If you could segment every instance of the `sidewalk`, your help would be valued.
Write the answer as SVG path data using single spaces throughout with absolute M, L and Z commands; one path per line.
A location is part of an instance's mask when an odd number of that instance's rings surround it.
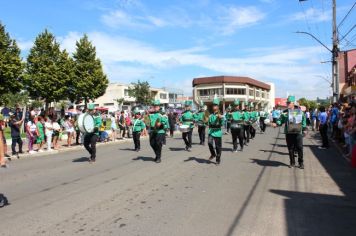
M 28 143 L 26 138 L 23 139 L 23 154 L 18 154 L 18 156 L 11 155 L 12 152 L 11 147 L 12 141 L 11 139 L 7 139 L 7 154 L 11 157 L 4 157 L 10 161 L 27 157 L 36 156 L 36 157 L 49 155 L 67 152 L 77 150 L 84 149 L 84 147 L 82 143 L 78 145 L 75 144 L 75 139 L 73 139 L 72 144 L 72 146 L 68 147 L 67 144 L 67 135 L 63 135 L 61 141 L 58 141 L 59 146 L 58 150 L 51 149 L 51 151 L 47 151 L 47 144 L 46 142 L 43 146 L 43 152 L 37 152 L 37 150 L 35 150 L 36 152 L 32 154 L 31 155 L 28 151 Z M 116 140 L 104 142 L 97 142 L 97 146 L 98 146 L 121 143 L 126 142 L 132 142 L 132 137 L 130 138 L 117 138 Z M 148 134 L 147 136 L 141 136 L 141 139 L 145 139 L 148 138 Z M 16 145 L 16 150 L 18 153 L 18 145 Z M 110 136 L 111 131 L 107 131 Z M 79 142 L 83 141 L 80 137 Z

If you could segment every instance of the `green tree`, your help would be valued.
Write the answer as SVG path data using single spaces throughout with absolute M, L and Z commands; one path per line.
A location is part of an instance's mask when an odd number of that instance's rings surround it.
M 15 40 L 11 39 L 9 33 L 6 33 L 5 26 L 0 23 L 0 82 L 1 80 L 0 87 L 0 103 L 4 99 L 3 95 L 10 93 L 16 93 L 22 90 L 24 64 L 21 60 L 20 54 L 20 50 Z
M 308 109 L 309 107 L 309 101 L 305 98 L 300 98 L 298 101 L 299 105 L 304 106 Z
M 39 34 L 36 39 L 34 45 L 31 49 L 27 59 L 25 83 L 26 84 L 26 88 L 29 92 L 32 98 L 44 100 L 47 109 L 50 102 L 67 98 L 68 94 L 68 85 L 73 75 L 71 61 L 68 54 L 65 50 L 61 52 L 59 43 L 55 39 L 54 35 L 47 30 L 43 31 L 45 32 Z
M 24 106 L 28 104 L 29 102 L 29 96 L 28 92 L 24 91 L 26 92 L 13 93 L 9 93 L 5 94 L 2 96 L 4 104 L 7 104 L 8 106 L 13 108 L 14 107 L 18 104 L 21 106 Z
M 76 50 L 73 55 L 75 68 L 74 75 L 74 79 L 70 87 L 70 100 L 74 102 L 74 101 L 83 100 L 86 105 L 90 100 L 94 100 L 104 94 L 109 82 L 105 74 L 104 74 L 101 62 L 96 56 L 96 49 L 88 39 L 87 35 L 84 35 L 80 40 L 76 42 Z
M 129 87 L 128 92 L 129 96 L 135 98 L 138 104 L 147 105 L 152 101 L 152 96 L 150 90 L 150 86 L 148 82 L 146 81 L 141 81 L 139 79 L 137 83 L 131 83 L 131 85 Z

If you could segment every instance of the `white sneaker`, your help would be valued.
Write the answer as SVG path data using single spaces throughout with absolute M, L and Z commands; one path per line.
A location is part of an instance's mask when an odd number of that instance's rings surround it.
M 47 151 L 51 152 L 55 150 L 52 149 L 47 149 Z
M 40 149 L 39 148 L 38 152 L 44 152 L 44 150 Z
M 29 154 L 33 154 L 37 152 L 34 151 L 33 150 L 29 151 Z

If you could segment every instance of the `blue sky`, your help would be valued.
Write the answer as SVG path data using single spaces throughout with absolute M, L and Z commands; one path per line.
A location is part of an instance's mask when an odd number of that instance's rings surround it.
M 191 82 L 194 77 L 220 75 L 235 75 L 246 76 L 266 82 L 274 82 L 277 88 L 276 95 L 285 97 L 287 93 L 302 97 L 312 98 L 328 96 L 331 92 L 330 85 L 321 77 L 330 77 L 331 65 L 319 63 L 330 59 L 331 55 L 309 36 L 292 33 L 299 30 L 311 32 L 327 45 L 331 45 L 331 0 L 311 0 L 301 3 L 296 0 L 237 0 L 233 1 L 223 0 L 149 0 L 63 0 L 59 1 L 37 0 L 0 0 L 0 20 L 6 27 L 11 36 L 17 40 L 22 50 L 22 54 L 25 58 L 36 36 L 46 28 L 55 34 L 63 49 L 73 52 L 75 48 L 75 43 L 85 32 L 97 49 L 98 55 L 111 82 L 128 83 L 140 79 L 149 81 L 153 87 L 169 87 L 182 89 L 188 95 L 192 93 Z M 338 0 L 338 22 L 342 19 L 353 4 L 354 0 Z M 340 34 L 345 34 L 355 24 L 356 14 L 355 8 L 339 29 Z M 342 40 L 341 49 L 355 48 L 355 43 Z M 355 40 L 355 30 L 345 38 L 350 41 Z

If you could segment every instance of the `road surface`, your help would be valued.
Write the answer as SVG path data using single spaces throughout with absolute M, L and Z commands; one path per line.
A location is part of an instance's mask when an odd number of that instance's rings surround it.
M 183 140 L 177 135 L 174 139 L 169 138 L 163 152 L 162 164 L 153 163 L 154 155 L 147 141 L 142 141 L 142 151 L 138 153 L 131 151 L 133 144 L 129 142 L 99 146 L 96 164 L 90 164 L 85 159 L 89 156 L 84 149 L 54 155 L 28 158 L 12 162 L 10 168 L 0 170 L 0 192 L 7 196 L 11 204 L 0 209 L 0 235 L 153 235 L 186 235 L 203 236 L 259 235 L 356 235 L 356 174 L 335 149 L 323 150 L 317 149 L 318 142 L 313 133 L 304 139 L 305 169 L 288 168 L 288 157 L 284 137 L 280 129 L 269 128 L 266 134 L 259 134 L 243 152 L 231 153 L 231 135 L 224 135 L 222 162 L 220 166 L 208 162 L 209 152 L 207 146 L 194 145 L 191 152 L 184 151 Z M 192 142 L 198 143 L 196 134 Z

